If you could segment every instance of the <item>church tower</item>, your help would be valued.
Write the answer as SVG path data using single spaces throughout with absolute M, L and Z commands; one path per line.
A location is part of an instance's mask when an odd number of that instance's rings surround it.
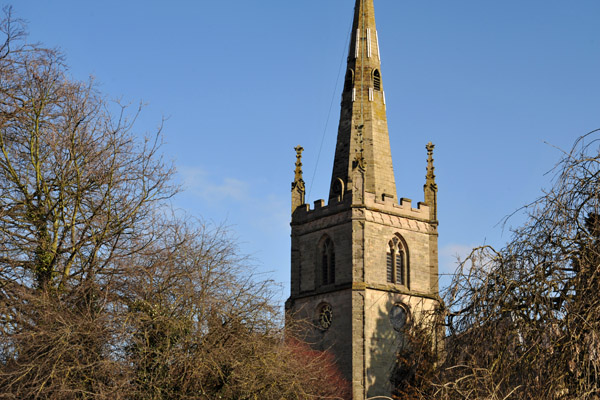
M 437 192 L 433 163 L 433 144 L 427 144 L 427 161 L 424 200 L 413 207 L 411 200 L 397 197 L 387 123 L 385 97 L 379 43 L 375 22 L 373 0 L 356 0 L 345 82 L 342 95 L 341 112 L 328 202 L 317 200 L 312 208 L 305 201 L 305 186 L 302 178 L 301 147 L 296 147 L 296 168 L 292 190 L 291 253 L 291 294 L 286 304 L 287 313 L 297 321 L 304 321 L 300 329 L 303 339 L 317 349 L 332 352 L 343 374 L 352 383 L 353 399 L 364 399 L 376 396 L 390 396 L 390 378 L 395 362 L 395 353 L 402 340 L 402 330 L 438 305 Z

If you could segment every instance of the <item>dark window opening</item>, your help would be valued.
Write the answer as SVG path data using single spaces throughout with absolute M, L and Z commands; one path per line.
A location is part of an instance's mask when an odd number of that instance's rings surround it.
M 327 285 L 335 283 L 335 254 L 332 241 L 328 237 L 324 243 L 321 249 L 321 279 L 322 285 Z
M 392 282 L 393 280 L 393 259 L 391 251 L 390 253 L 387 253 L 387 280 L 388 282 Z
M 396 283 L 404 284 L 405 280 L 404 279 L 404 255 L 401 251 L 396 254 Z
M 408 286 L 407 252 L 406 252 L 402 241 L 398 237 L 394 237 L 388 244 L 388 250 L 386 256 L 386 276 L 387 282 Z
M 345 79 L 345 89 L 348 90 L 352 88 L 354 79 L 354 73 L 352 69 L 348 69 Z
M 322 252 L 322 281 L 323 285 L 329 284 L 328 283 L 328 257 L 326 252 Z
M 331 248 L 331 251 L 329 257 L 329 283 L 334 285 L 335 281 L 335 253 L 333 252 L 333 248 Z
M 373 74 L 373 78 L 374 88 L 376 91 L 380 91 L 381 89 L 381 78 L 380 74 L 378 70 L 375 70 Z

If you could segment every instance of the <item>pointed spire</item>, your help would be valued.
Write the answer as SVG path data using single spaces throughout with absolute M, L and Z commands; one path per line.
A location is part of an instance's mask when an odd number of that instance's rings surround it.
M 434 164 L 433 153 L 435 145 L 429 142 L 426 146 L 428 156 L 427 165 L 426 182 L 424 186 L 424 192 L 425 202 L 430 208 L 430 219 L 434 221 L 437 220 L 437 193 L 438 189 L 436 184 L 434 171 L 435 169 Z
M 364 186 L 366 192 L 375 194 L 377 198 L 388 197 L 396 197 L 396 191 L 388 133 L 385 100 L 383 89 L 378 36 L 376 29 L 373 0 L 356 0 L 354 17 L 344 89 L 342 95 L 342 102 L 335 157 L 331 182 L 330 199 L 343 197 L 343 193 L 338 193 L 341 187 L 352 191 L 352 170 L 357 165 L 366 168 Z M 357 155 L 362 162 L 357 163 Z M 340 179 L 345 185 L 338 184 Z
M 305 184 L 303 180 L 302 163 L 301 159 L 302 157 L 302 153 L 304 149 L 300 146 L 295 147 L 296 152 L 295 175 L 294 180 L 292 183 L 292 212 L 294 212 L 297 207 L 305 203 Z

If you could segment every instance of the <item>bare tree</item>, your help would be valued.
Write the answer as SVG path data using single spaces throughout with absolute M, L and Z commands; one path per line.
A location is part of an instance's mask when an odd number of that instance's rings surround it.
M 0 59 L 4 59 L 10 54 L 18 53 L 23 50 L 22 44 L 22 40 L 26 36 L 23 21 L 15 18 L 12 15 L 12 6 L 5 6 L 1 9 L 5 16 L 0 22 L 0 31 L 4 37 L 4 40 L 0 46 Z
M 109 111 L 109 106 L 90 83 L 73 82 L 67 78 L 61 56 L 55 51 L 33 48 L 14 55 L 10 54 L 2 60 L 0 84 L 0 187 L 2 191 L 0 225 L 0 238 L 3 262 L 11 267 L 12 275 L 1 278 L 22 286 L 34 281 L 37 287 L 50 290 L 66 285 L 78 284 L 99 274 L 111 274 L 114 257 L 125 256 L 143 247 L 152 237 L 152 212 L 161 201 L 175 193 L 168 183 L 171 172 L 156 155 L 159 136 L 139 147 L 130 130 L 132 126 L 123 113 L 114 118 Z
M 7 8 L 0 29 L 4 36 L 0 50 L 0 325 L 3 368 L 0 372 L 0 385 L 10 393 L 14 387 L 18 398 L 83 396 L 87 392 L 98 392 L 96 386 L 118 386 L 102 374 L 117 375 L 119 370 L 110 354 L 111 339 L 111 287 L 122 275 L 121 261 L 143 249 L 155 240 L 154 222 L 159 205 L 176 192 L 169 182 L 172 171 L 157 154 L 160 142 L 160 133 L 140 144 L 131 130 L 135 114 L 128 121 L 125 107 L 115 117 L 110 111 L 111 106 L 91 83 L 70 80 L 61 54 L 57 51 L 25 43 L 23 26 L 12 18 Z
M 579 138 L 555 167 L 553 186 L 538 199 L 524 208 L 528 217 L 527 222 L 513 231 L 512 238 L 504 248 L 497 250 L 489 246 L 476 247 L 467 258 L 460 263 L 451 284 L 444 293 L 444 305 L 431 320 L 440 322 L 445 334 L 443 351 L 437 351 L 423 328 L 431 332 L 432 327 L 416 324 L 406 329 L 403 345 L 398 354 L 397 367 L 392 379 L 399 399 L 600 399 L 600 299 L 598 295 L 600 285 L 600 129 Z
M 565 152 L 563 158 L 556 167 L 553 187 L 526 208 L 529 218 L 525 224 L 513 231 L 512 240 L 500 251 L 487 246 L 476 248 L 460 266 L 445 296 L 447 321 L 446 360 L 441 365 L 437 379 L 431 382 L 430 392 L 435 398 L 466 399 L 600 399 L 600 299 L 598 295 L 600 288 L 600 139 L 596 130 L 578 139 L 570 152 Z
M 280 307 L 273 301 L 274 289 L 272 282 L 254 279 L 252 271 L 221 227 L 210 229 L 201 224 L 193 223 L 189 225 L 179 222 L 169 227 L 169 241 L 159 248 L 150 248 L 136 258 L 121 291 L 130 313 L 129 319 L 134 331 L 127 349 L 130 361 L 135 365 L 134 397 L 154 399 L 166 398 L 273 399 L 348 399 L 347 388 L 331 356 L 324 353 L 311 351 L 307 345 L 284 335 Z
M 437 368 L 439 361 L 439 346 L 437 342 L 437 329 L 439 325 L 435 319 L 439 311 L 435 310 L 430 313 L 423 312 L 416 320 L 412 321 L 401 330 L 402 340 L 397 352 L 395 365 L 392 371 L 391 381 L 393 389 L 393 396 L 397 399 L 408 400 L 428 398 L 431 393 L 432 383 L 437 376 Z
M 225 228 L 170 215 L 166 202 L 178 189 L 169 181 L 174 171 L 159 155 L 161 131 L 142 141 L 132 131 L 138 109 L 130 113 L 127 108 L 107 101 L 91 82 L 81 82 L 70 79 L 61 52 L 26 43 L 23 26 L 6 11 L 0 26 L 0 132 L 0 399 L 344 399 L 349 397 L 330 355 L 312 352 L 284 334 L 280 307 L 273 301 L 273 282 L 256 277 Z

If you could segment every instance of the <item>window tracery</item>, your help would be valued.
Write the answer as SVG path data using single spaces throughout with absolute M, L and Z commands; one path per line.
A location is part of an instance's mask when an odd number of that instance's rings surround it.
M 395 236 L 392 240 L 389 241 L 388 246 L 386 259 L 387 269 L 386 273 L 387 277 L 387 282 L 403 285 L 408 287 L 408 263 L 407 250 L 403 241 L 399 236 Z
M 335 283 L 335 255 L 334 246 L 332 240 L 327 236 L 323 242 L 320 249 L 321 267 L 321 281 L 322 285 L 327 285 Z

